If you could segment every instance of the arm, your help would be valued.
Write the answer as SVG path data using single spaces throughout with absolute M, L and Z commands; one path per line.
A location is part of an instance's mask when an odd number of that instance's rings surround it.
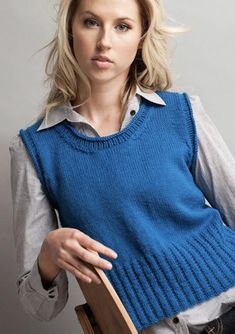
M 39 320 L 49 320 L 57 315 L 64 307 L 68 298 L 68 282 L 66 272 L 62 269 L 49 286 L 45 286 L 42 281 L 39 270 L 38 261 L 38 257 L 43 241 L 48 233 L 53 230 L 58 228 L 58 223 L 56 213 L 50 204 L 42 190 L 40 182 L 36 174 L 36 172 L 20 137 L 17 135 L 11 139 L 9 148 L 11 159 L 11 182 L 13 213 L 13 229 L 17 258 L 17 282 L 19 298 L 26 312 L 32 315 Z
M 212 207 L 218 209 L 225 224 L 235 229 L 235 209 L 234 205 L 235 199 L 235 160 L 215 125 L 207 113 L 206 113 L 198 96 L 190 96 L 198 138 L 198 157 L 194 166 L 194 174 L 195 182 L 202 191 Z
M 98 284 L 100 283 L 98 276 L 87 266 L 87 262 L 98 267 L 111 270 L 112 266 L 110 262 L 100 257 L 98 252 L 115 259 L 117 256 L 113 250 L 88 236 L 78 229 L 70 228 L 58 228 L 58 223 L 55 210 L 52 208 L 42 188 L 31 160 L 20 137 L 16 136 L 11 141 L 9 148 L 11 156 L 11 177 L 13 212 L 13 227 L 17 256 L 18 274 L 17 283 L 20 300 L 26 312 L 32 315 L 39 320 L 49 320 L 56 316 L 64 307 L 68 298 L 68 282 L 66 272 L 68 270 L 79 279 L 85 282 L 89 282 L 93 281 Z

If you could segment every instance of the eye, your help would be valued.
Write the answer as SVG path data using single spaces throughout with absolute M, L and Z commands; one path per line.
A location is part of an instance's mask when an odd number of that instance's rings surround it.
M 118 26 L 122 28 L 118 30 L 122 31 L 127 31 L 131 28 L 126 24 L 121 24 Z
M 98 24 L 96 20 L 92 19 L 85 19 L 83 22 L 85 26 L 90 27 L 94 27 Z M 129 31 L 127 30 L 132 29 L 129 26 L 129 25 L 123 23 L 118 25 L 119 29 L 118 29 L 119 31 L 124 32 Z
M 85 26 L 92 27 L 94 27 L 96 22 L 94 19 L 85 19 L 83 22 Z

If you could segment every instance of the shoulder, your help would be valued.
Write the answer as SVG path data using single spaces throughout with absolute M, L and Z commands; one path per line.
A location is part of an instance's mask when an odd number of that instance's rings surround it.
M 201 98 L 197 95 L 191 94 L 186 91 L 173 91 L 168 90 L 164 91 L 156 91 L 155 93 L 163 97 L 170 98 L 175 98 L 173 97 L 180 98 L 188 97 L 190 100 L 191 101 L 195 103 L 199 101 L 200 99 Z
M 197 95 L 188 94 L 189 99 L 192 107 L 194 111 L 198 110 L 200 111 L 203 107 L 202 108 L 202 103 L 200 97 Z
M 193 113 L 199 113 L 204 115 L 205 111 L 202 104 L 201 99 L 198 95 L 191 94 L 187 92 L 183 91 L 162 91 L 160 92 L 156 92 L 164 101 L 169 103 L 170 102 L 172 106 L 177 105 L 188 109 L 188 108 L 192 109 Z
M 35 132 L 40 125 L 43 120 L 43 118 L 41 118 L 36 120 L 35 120 L 28 125 L 23 128 L 19 129 L 18 133 L 11 137 L 10 136 L 9 144 L 8 149 L 9 147 L 10 152 L 15 152 L 24 151 L 25 147 L 23 141 L 21 137 L 21 133 L 24 132 L 35 130 Z
M 163 100 L 168 106 L 173 108 L 177 107 L 182 108 L 188 108 L 190 105 L 191 99 L 190 95 L 186 92 L 178 91 L 171 91 L 168 90 L 164 91 L 156 91 L 155 93 L 160 96 Z
M 12 159 L 16 159 L 19 161 L 26 162 L 26 161 L 28 158 L 28 154 L 24 144 L 19 134 L 17 134 L 10 138 L 10 139 L 8 148 Z
M 31 124 L 30 124 L 25 127 L 20 129 L 19 132 L 19 136 L 21 133 L 28 132 L 36 132 L 39 127 L 40 126 L 44 119 L 44 117 L 40 117 L 42 118 L 37 118 L 37 119 L 32 121 Z
M 12 151 L 16 151 L 14 152 L 21 151 L 24 147 L 24 145 L 20 136 L 19 133 L 10 138 L 9 145 L 9 150 Z
M 9 151 L 11 160 L 14 164 L 20 165 L 18 166 L 20 167 L 24 166 L 29 162 L 30 158 L 28 151 L 23 140 L 22 135 L 22 133 L 24 138 L 24 133 L 30 132 L 34 129 L 36 133 L 36 131 L 43 119 L 41 117 L 40 119 L 34 120 L 24 128 L 22 128 L 18 131 L 19 132 L 11 137 L 10 138 L 8 147 Z

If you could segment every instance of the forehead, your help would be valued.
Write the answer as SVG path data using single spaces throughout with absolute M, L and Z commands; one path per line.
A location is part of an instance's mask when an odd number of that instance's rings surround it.
M 137 21 L 140 17 L 140 10 L 138 2 L 138 0 L 78 0 L 77 14 L 81 16 L 84 12 L 89 11 L 94 13 L 98 16 L 101 17 L 105 16 L 110 18 L 127 17 L 127 16 Z

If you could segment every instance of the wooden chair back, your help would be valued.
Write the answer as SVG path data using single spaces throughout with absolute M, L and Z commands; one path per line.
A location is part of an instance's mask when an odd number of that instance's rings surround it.
M 76 306 L 75 309 L 82 328 L 83 328 L 84 334 L 138 334 L 138 333 L 133 323 L 120 299 L 115 290 L 102 269 L 96 267 L 88 264 L 89 268 L 98 275 L 102 283 L 98 285 L 94 282 L 90 283 L 86 283 L 78 279 L 77 280 L 85 298 L 87 303 L 82 305 Z

